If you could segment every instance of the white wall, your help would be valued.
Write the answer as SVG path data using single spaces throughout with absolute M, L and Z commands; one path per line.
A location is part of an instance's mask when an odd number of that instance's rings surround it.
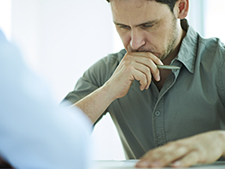
M 205 17 L 206 11 L 206 7 L 209 0 L 189 0 L 189 13 L 187 17 L 188 20 L 190 25 L 198 32 L 199 32 L 201 36 L 204 36 L 205 34 L 205 23 L 207 19 Z
M 0 0 L 0 28 L 5 34 L 8 40 L 9 39 L 11 38 L 11 0 Z
M 18 0 L 12 0 L 12 39 L 20 45 L 24 52 L 25 58 L 34 70 L 42 74 L 50 84 L 58 102 L 62 100 L 69 91 L 73 90 L 75 84 L 78 79 L 88 67 L 101 58 L 114 51 L 114 32 L 109 3 L 104 0 Z M 114 126 L 109 115 L 107 115 L 96 127 L 93 133 L 93 137 L 95 141 L 96 147 L 95 159 L 124 159 L 124 155 L 121 144 Z
M 224 44 L 225 42 L 225 32 L 224 34 L 225 26 L 224 18 L 225 14 L 225 1 L 223 0 L 207 0 L 206 8 L 207 12 L 205 16 L 207 18 L 204 27 L 205 25 L 205 35 L 207 38 L 212 37 L 219 37 Z
M 53 85 L 59 100 L 63 98 L 68 91 L 72 90 L 76 81 L 89 66 L 102 57 L 106 55 L 113 50 L 113 42 L 111 18 L 108 4 L 101 0 L 50 0 L 12 0 L 12 38 L 21 45 L 31 66 L 45 74 L 45 75 Z

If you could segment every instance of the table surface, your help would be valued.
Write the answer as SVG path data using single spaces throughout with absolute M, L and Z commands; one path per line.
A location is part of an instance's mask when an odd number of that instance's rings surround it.
M 94 169 L 138 169 L 134 167 L 136 163 L 139 160 L 129 160 L 117 161 L 111 160 L 108 160 L 104 161 L 95 161 L 94 164 Z M 219 161 L 212 164 L 204 165 L 196 165 L 190 168 L 191 169 L 225 169 L 225 161 L 219 162 Z M 163 169 L 172 169 L 167 167 Z M 181 167 L 180 169 L 182 169 Z

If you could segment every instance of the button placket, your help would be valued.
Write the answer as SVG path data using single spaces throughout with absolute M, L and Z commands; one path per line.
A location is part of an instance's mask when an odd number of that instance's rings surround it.
M 157 148 L 159 144 L 161 145 L 163 144 L 165 140 L 164 127 L 163 110 L 163 105 L 164 101 L 163 97 L 159 99 L 155 106 L 155 107 L 153 115 L 154 116 L 153 118 L 154 122 L 153 123 L 154 127 L 153 125 L 154 131 L 154 137 L 155 145 Z
M 166 81 L 164 85 L 165 85 L 162 89 L 159 94 L 159 97 L 154 108 L 153 115 L 155 116 L 153 117 L 154 123 L 153 121 L 154 129 L 154 134 L 155 146 L 157 147 L 166 143 L 164 123 L 164 119 L 163 115 L 164 111 L 164 97 L 165 93 L 169 90 L 174 83 L 175 79 L 175 78 L 174 74 L 171 74 Z

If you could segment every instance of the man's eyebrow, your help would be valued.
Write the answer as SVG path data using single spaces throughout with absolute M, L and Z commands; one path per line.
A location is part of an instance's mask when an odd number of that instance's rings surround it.
M 117 25 L 124 25 L 126 24 L 118 23 L 114 21 L 114 24 Z
M 153 21 L 149 21 L 142 23 L 141 23 L 135 26 L 137 26 L 149 24 L 153 24 L 157 22 L 159 20 L 151 20 Z M 124 25 L 126 24 L 119 23 L 114 21 L 114 24 L 117 25 Z
M 151 21 L 150 21 L 139 24 L 140 25 L 153 24 L 157 22 L 157 20 L 153 20 Z

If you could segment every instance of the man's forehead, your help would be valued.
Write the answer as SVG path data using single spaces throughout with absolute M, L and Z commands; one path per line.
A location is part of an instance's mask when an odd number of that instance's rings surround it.
M 112 0 L 113 2 L 111 5 L 112 12 L 113 16 L 113 20 L 115 23 L 119 23 L 127 25 L 138 25 L 147 22 L 156 21 L 154 20 L 159 20 L 162 15 L 168 14 L 170 11 L 167 6 L 165 6 L 160 3 L 158 3 L 154 0 L 148 1 L 150 0 Z
M 123 6 L 123 8 L 126 7 L 124 8 L 131 6 L 131 5 L 135 5 L 137 7 L 142 7 L 144 5 L 154 6 L 154 4 L 157 4 L 157 6 L 164 6 L 165 4 L 157 2 L 156 0 L 110 0 L 111 4 L 110 2 L 111 6 L 116 7 L 118 7 L 124 4 L 125 4 L 127 5 Z

